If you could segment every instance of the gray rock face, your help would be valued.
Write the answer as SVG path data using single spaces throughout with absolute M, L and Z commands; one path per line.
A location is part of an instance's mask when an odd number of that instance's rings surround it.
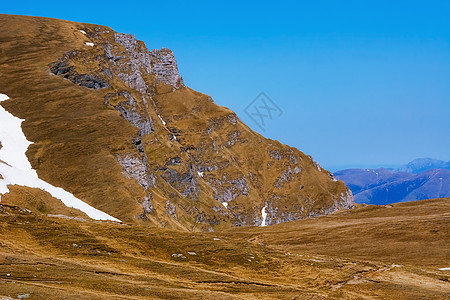
M 71 66 L 69 66 L 68 62 L 63 58 L 51 64 L 50 65 L 50 71 L 54 74 L 70 80 L 74 83 L 81 86 L 93 89 L 99 89 L 109 87 L 108 80 L 100 73 L 80 74 Z M 77 52 L 67 54 L 69 57 Z
M 170 216 L 174 218 L 176 221 L 178 218 L 176 212 L 176 206 L 173 204 L 168 200 L 166 202 L 165 209 L 165 213 Z
M 139 135 L 142 136 L 149 134 L 153 132 L 153 122 L 150 116 L 147 111 L 139 114 L 137 104 L 134 98 L 128 91 L 122 91 L 116 94 L 108 94 L 105 98 L 105 103 L 109 105 L 109 100 L 113 97 L 121 97 L 125 100 L 121 102 L 120 101 L 117 105 L 113 105 L 114 108 L 119 111 L 126 120 L 130 122 L 130 124 L 138 128 L 140 132 Z
M 341 198 L 339 202 L 338 201 L 338 206 L 342 209 L 350 209 L 354 208 L 354 200 L 353 195 L 350 189 L 348 190 L 347 190 L 346 194 L 342 193 L 341 194 Z
M 174 88 L 178 88 L 184 86 L 182 79 L 179 74 L 176 60 L 172 51 L 166 48 L 162 48 L 161 50 L 155 49 L 151 52 L 152 64 L 153 67 L 152 72 L 160 82 L 170 85 Z
M 242 195 L 247 196 L 250 189 L 247 182 L 245 175 L 235 179 L 230 180 L 224 176 L 222 180 L 215 178 L 211 177 L 206 179 L 206 181 L 211 188 L 213 189 L 214 193 L 214 197 L 221 202 L 225 202 L 227 203 L 233 200 L 241 194 Z
M 196 199 L 199 191 L 198 186 L 198 180 L 194 170 L 193 166 L 191 166 L 188 171 L 182 174 L 175 170 L 171 169 L 167 169 L 165 173 L 160 176 L 173 187 L 179 191 L 184 197 L 188 197 Z
M 143 44 L 138 43 L 135 37 L 131 34 L 115 33 L 115 41 L 125 49 L 126 53 L 120 53 L 120 56 L 115 56 L 111 51 L 111 47 L 108 43 L 104 45 L 105 54 L 113 61 L 117 68 L 118 77 L 127 83 L 132 88 L 142 93 L 148 92 L 148 87 L 143 79 L 143 75 L 150 75 L 152 72 L 150 53 Z
M 322 169 L 320 165 L 318 165 L 320 164 L 316 162 L 311 155 L 307 155 L 307 157 L 311 160 L 314 165 L 318 170 L 318 171 L 322 171 Z
M 274 201 L 270 200 L 267 203 L 266 213 L 267 213 L 266 221 L 266 225 L 270 225 L 277 224 L 284 222 L 288 222 L 298 220 L 306 218 L 316 217 L 331 214 L 341 209 L 350 209 L 354 208 L 353 196 L 350 190 L 348 190 L 347 193 L 341 193 L 340 197 L 334 199 L 334 204 L 328 208 L 322 209 L 315 209 L 315 200 L 310 201 L 305 198 L 306 207 L 309 209 L 305 211 L 305 208 L 299 205 L 291 207 L 289 211 L 285 211 L 280 213 L 277 206 L 272 206 Z M 261 225 L 261 220 L 259 217 L 255 219 L 255 225 Z M 277 200 L 280 197 L 274 197 L 273 200 Z M 306 212 L 309 210 L 308 214 Z
M 154 210 L 154 208 L 150 200 L 151 200 L 151 194 L 149 194 L 149 195 L 145 197 L 143 202 L 142 205 L 144 210 L 144 214 L 151 214 Z
M 114 33 L 115 44 L 103 39 L 100 32 L 90 32 L 89 37 L 95 40 L 96 44 L 102 47 L 105 55 L 96 57 L 91 55 L 87 50 L 73 51 L 68 52 L 61 58 L 49 65 L 51 72 L 54 74 L 70 80 L 76 84 L 90 88 L 99 89 L 109 87 L 109 80 L 116 76 L 125 82 L 131 88 L 136 90 L 141 93 L 146 93 L 150 92 L 149 88 L 145 82 L 144 76 L 149 76 L 153 74 L 159 82 L 170 85 L 175 89 L 179 88 L 184 86 L 183 81 L 179 74 L 176 60 L 172 51 L 166 48 L 156 49 L 150 52 L 142 42 L 136 40 L 132 34 Z M 87 61 L 99 61 L 101 66 L 97 71 L 87 74 L 80 74 L 70 61 L 75 58 L 83 58 Z
M 279 208 L 268 205 L 266 209 L 267 216 L 266 219 L 266 225 L 272 225 L 281 223 L 286 222 L 298 220 L 304 218 L 304 214 L 303 216 L 304 211 L 303 207 L 299 207 L 298 210 L 294 210 L 287 212 L 278 213 L 278 209 Z
M 146 190 L 150 188 L 155 186 L 155 179 L 153 175 L 147 172 L 147 165 L 143 162 L 141 158 L 135 157 L 131 155 L 127 154 L 128 155 L 120 156 L 120 154 L 117 158 L 120 164 L 123 166 L 124 170 L 123 175 L 129 178 L 133 178 Z

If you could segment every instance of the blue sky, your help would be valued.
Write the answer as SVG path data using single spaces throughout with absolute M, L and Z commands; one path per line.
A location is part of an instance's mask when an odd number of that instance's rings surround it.
M 296 147 L 313 157 L 326 168 L 333 170 L 349 167 L 370 167 L 399 165 L 419 157 L 432 157 L 450 161 L 450 1 L 228 1 L 224 2 L 202 1 L 116 1 L 82 1 L 73 2 L 55 1 L 9 1 L 1 4 L 0 13 L 41 16 L 105 25 L 119 32 L 131 33 L 146 43 L 149 49 L 167 47 L 174 51 L 185 82 L 189 87 L 212 96 L 216 103 L 233 109 L 243 121 L 253 129 L 268 137 Z M 266 122 L 263 132 L 243 110 L 263 90 L 283 111 L 282 115 Z

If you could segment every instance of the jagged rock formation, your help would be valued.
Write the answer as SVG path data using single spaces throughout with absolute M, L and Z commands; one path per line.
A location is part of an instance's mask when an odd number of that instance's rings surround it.
M 33 166 L 42 177 L 63 187 L 94 206 L 124 221 L 146 222 L 159 226 L 192 230 L 214 231 L 234 226 L 261 225 L 263 206 L 267 214 L 266 225 L 326 214 L 353 207 L 352 194 L 342 181 L 337 181 L 331 173 L 323 169 L 310 157 L 296 149 L 265 138 L 249 129 L 231 110 L 216 105 L 209 96 L 193 91 L 184 85 L 173 52 L 167 49 L 148 51 L 144 43 L 129 34 L 116 33 L 107 27 L 40 18 L 8 16 L 1 15 L 0 20 L 5 27 L 0 33 L 2 55 L 0 59 L 0 91 L 8 94 L 14 101 L 2 103 L 5 108 L 25 120 L 22 127 L 28 139 L 34 142 L 27 154 Z

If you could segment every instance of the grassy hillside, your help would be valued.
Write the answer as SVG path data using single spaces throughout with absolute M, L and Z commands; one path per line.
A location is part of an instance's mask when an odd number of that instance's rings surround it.
M 46 18 L 0 15 L 0 92 L 11 98 L 1 104 L 9 113 L 26 120 L 21 124 L 26 138 L 34 143 L 28 148 L 27 156 L 41 179 L 55 186 L 63 188 L 80 199 L 122 221 L 190 231 L 217 231 L 237 226 L 260 225 L 262 221 L 262 208 L 267 207 L 267 225 L 330 213 L 334 211 L 353 207 L 352 197 L 344 183 L 333 178 L 332 174 L 323 169 L 308 156 L 296 149 L 265 138 L 254 132 L 241 122 L 231 110 L 215 104 L 209 96 L 194 91 L 183 85 L 172 52 L 167 49 L 149 51 L 144 44 L 130 35 L 117 33 L 107 27 Z

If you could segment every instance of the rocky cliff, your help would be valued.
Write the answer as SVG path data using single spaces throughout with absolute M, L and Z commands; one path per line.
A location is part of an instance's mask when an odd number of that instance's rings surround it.
M 331 173 L 323 169 L 310 157 L 296 149 L 262 137 L 241 122 L 234 112 L 218 105 L 208 96 L 192 90 L 184 85 L 173 52 L 166 48 L 149 51 L 143 43 L 130 34 L 117 33 L 107 27 L 42 18 L 0 15 L 0 91 L 12 99 L 1 103 L 9 112 L 25 120 L 22 125 L 25 136 L 34 143 L 28 148 L 27 155 L 33 167 L 44 180 L 71 192 L 91 205 L 127 222 L 144 222 L 158 226 L 200 231 L 212 231 L 237 226 L 262 225 L 264 210 L 267 214 L 264 226 L 331 213 L 339 209 L 353 208 L 353 195 L 342 181 L 337 181 Z

